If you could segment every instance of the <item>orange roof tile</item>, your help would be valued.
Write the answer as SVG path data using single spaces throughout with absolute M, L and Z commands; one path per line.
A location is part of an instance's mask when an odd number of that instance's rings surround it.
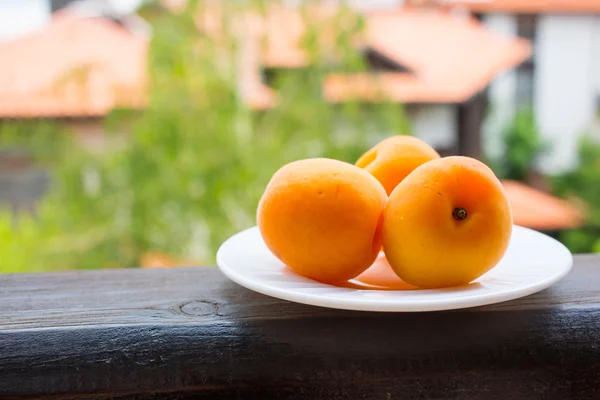
M 468 9 L 474 12 L 497 12 L 520 13 L 600 13 L 600 1 L 596 0 L 433 0 L 409 0 L 408 4 L 415 6 L 434 3 L 446 7 L 460 6 Z
M 308 64 L 310 60 L 302 42 L 312 28 L 318 33 L 316 37 L 319 42 L 319 49 L 324 52 L 334 49 L 336 39 L 339 33 L 345 29 L 345 23 L 351 21 L 353 17 L 345 18 L 351 16 L 334 4 L 328 3 L 310 4 L 299 10 L 279 5 L 270 7 L 263 16 L 262 33 L 265 39 L 261 62 L 268 67 L 300 67 Z M 310 21 L 311 27 L 307 26 L 306 21 Z
M 329 101 L 336 102 L 345 101 L 353 98 L 373 101 L 384 96 L 394 101 L 413 102 L 462 102 L 486 87 L 499 72 L 517 65 L 531 54 L 531 45 L 527 40 L 501 37 L 494 34 L 473 18 L 468 16 L 455 16 L 445 11 L 405 8 L 400 10 L 365 13 L 366 37 L 354 38 L 357 49 L 365 45 L 376 50 L 397 63 L 408 68 L 410 73 L 380 73 L 373 81 L 372 76 L 333 74 L 324 83 L 324 95 Z M 305 66 L 311 61 L 302 47 L 302 40 L 309 29 L 309 23 L 318 31 L 317 37 L 325 53 L 332 49 L 339 32 L 345 30 L 349 22 L 355 22 L 354 14 L 343 13 L 343 9 L 331 3 L 316 3 L 299 9 L 271 3 L 265 10 L 244 9 L 241 13 L 228 10 L 221 2 L 207 2 L 200 8 L 197 18 L 197 26 L 217 40 L 223 40 L 224 25 L 232 26 L 236 32 L 260 43 L 259 56 L 251 60 L 254 66 L 294 68 Z M 229 25 L 222 23 L 228 17 L 236 20 Z
M 0 60 L 11 60 L 0 64 L 0 118 L 67 117 L 104 116 L 115 107 L 142 108 L 146 105 L 147 97 L 146 75 L 148 40 L 135 35 L 109 20 L 100 18 L 83 18 L 74 16 L 65 11 L 54 15 L 51 23 L 39 31 L 0 46 Z M 241 65 L 241 96 L 250 109 L 263 109 L 272 107 L 276 100 L 275 92 L 261 82 L 258 60 L 247 72 Z
M 343 17 L 339 7 L 330 3 L 309 4 L 299 9 L 275 3 L 270 4 L 262 10 L 250 7 L 239 9 L 232 5 L 230 9 L 221 2 L 207 1 L 198 9 L 197 24 L 199 29 L 211 35 L 218 40 L 222 39 L 223 29 L 227 19 L 235 19 L 235 23 L 230 24 L 233 28 L 235 34 L 241 34 L 253 39 L 260 43 L 260 62 L 263 66 L 274 67 L 296 68 L 306 66 L 310 61 L 302 45 L 302 41 L 309 29 L 306 23 L 307 19 L 319 33 L 318 38 L 322 45 L 333 45 L 336 35 L 343 27 L 339 25 Z
M 519 182 L 510 180 L 503 180 L 502 183 L 512 208 L 514 224 L 540 230 L 559 230 L 579 227 L 583 222 L 584 215 L 583 210 L 568 201 L 556 198 L 549 194 L 538 190 Z
M 132 34 L 113 22 L 102 19 L 72 18 L 61 14 L 44 28 L 25 37 L 0 45 L 0 95 L 0 117 L 50 117 L 103 115 L 115 106 L 142 107 L 145 102 L 145 73 L 147 44 L 145 40 Z
M 397 11 L 370 14 L 367 18 L 367 45 L 406 68 L 411 72 L 349 75 L 333 74 L 326 79 L 324 86 L 325 97 L 332 102 L 360 99 L 373 101 L 387 99 L 392 101 L 413 102 L 463 102 L 486 87 L 499 72 L 517 65 L 528 57 L 531 52 L 531 44 L 525 40 L 500 37 L 489 31 L 473 18 L 466 16 L 457 17 L 435 10 L 406 9 Z
M 457 97 L 455 93 L 432 84 L 421 83 L 417 77 L 411 73 L 389 72 L 380 72 L 371 74 L 367 73 L 346 74 L 340 73 L 328 75 L 324 83 L 324 97 L 331 102 L 340 102 L 352 100 L 370 101 L 374 102 L 384 100 L 396 102 L 453 102 L 462 100 L 463 96 Z

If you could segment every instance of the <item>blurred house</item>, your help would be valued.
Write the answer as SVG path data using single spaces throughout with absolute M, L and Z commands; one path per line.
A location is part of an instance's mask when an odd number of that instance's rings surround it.
M 134 34 L 112 21 L 101 18 L 82 18 L 63 13 L 53 17 L 47 25 L 35 31 L 8 42 L 0 43 L 0 59 L 8 61 L 0 63 L 0 119 L 17 119 L 40 118 L 59 119 L 86 142 L 92 145 L 102 137 L 102 118 L 114 108 L 140 109 L 145 105 L 146 89 L 146 62 L 147 40 Z
M 102 117 L 115 108 L 141 109 L 145 101 L 145 79 L 148 24 L 140 23 L 135 13 L 142 0 L 113 1 L 107 0 L 24 0 L 6 5 L 0 3 L 0 30 L 4 28 L 6 35 L 0 35 L 0 100 L 0 119 L 19 119 L 40 118 L 59 119 L 77 135 L 93 146 L 99 142 L 102 135 Z M 15 29 L 10 22 L 11 18 L 24 22 L 31 20 L 26 29 Z M 31 19 L 32 14 L 38 17 Z
M 393 11 L 366 13 L 367 36 L 365 46 L 361 49 L 367 58 L 371 71 L 367 74 L 331 74 L 324 83 L 324 94 L 332 103 L 352 100 L 377 101 L 385 99 L 404 104 L 413 127 L 413 134 L 425 140 L 443 153 L 456 153 L 477 157 L 481 157 L 481 136 L 482 124 L 487 111 L 485 89 L 497 75 L 518 65 L 531 53 L 528 41 L 515 38 L 507 39 L 494 34 L 468 15 L 455 15 L 435 10 L 400 9 Z
M 366 23 L 365 35 L 356 45 L 356 51 L 366 60 L 369 70 L 361 74 L 331 73 L 323 83 L 323 95 L 329 102 L 338 103 L 353 101 L 370 102 L 392 101 L 404 105 L 413 128 L 413 134 L 425 140 L 443 154 L 457 153 L 477 157 L 481 157 L 481 131 L 487 108 L 486 88 L 501 73 L 516 67 L 530 56 L 531 44 L 525 39 L 503 37 L 492 32 L 470 15 L 451 13 L 437 9 L 398 8 L 382 9 L 372 4 L 370 8 L 364 5 L 359 9 Z M 307 20 L 297 8 L 279 5 L 267 6 L 265 12 L 238 20 L 237 28 L 243 43 L 245 75 L 254 77 L 255 85 L 242 90 L 265 90 L 255 78 L 260 74 L 268 78 L 278 69 L 304 68 L 311 61 L 302 47 L 302 39 L 309 29 L 308 23 L 318 26 L 320 39 L 325 46 L 334 41 L 343 22 L 328 19 L 340 9 L 332 2 L 324 2 L 304 10 L 311 13 Z M 219 17 L 219 2 L 212 1 L 211 6 L 204 8 L 198 22 L 199 28 L 210 34 Z M 173 11 L 179 8 L 181 2 L 164 1 Z
M 362 54 L 368 63 L 369 71 L 361 74 L 331 73 L 323 83 L 323 94 L 328 101 L 335 103 L 350 101 L 374 102 L 387 101 L 402 103 L 406 108 L 413 127 L 413 134 L 425 140 L 443 153 L 456 153 L 477 157 L 481 156 L 481 130 L 487 111 L 488 87 L 499 75 L 519 66 L 531 56 L 531 44 L 527 39 L 497 35 L 468 13 L 454 13 L 438 8 L 421 8 L 407 7 L 373 11 L 365 6 L 360 9 L 366 20 L 366 38 L 357 44 L 356 51 Z M 291 7 L 272 6 L 263 15 L 239 19 L 245 73 L 253 78 L 254 86 L 247 86 L 245 90 L 264 89 L 257 80 L 260 71 L 268 78 L 279 68 L 298 69 L 307 66 L 310 60 L 301 47 L 301 38 L 307 32 L 306 19 Z M 554 231 L 576 227 L 582 223 L 582 212 L 572 204 L 518 182 L 506 181 L 505 185 L 514 213 L 515 223 L 544 231 Z M 319 36 L 326 46 L 332 23 L 326 19 L 332 8 L 320 6 L 309 10 L 310 21 L 324 27 Z M 198 23 L 200 29 L 215 34 L 217 8 L 205 9 Z M 171 9 L 178 10 L 182 2 L 177 2 Z
M 492 82 L 489 89 L 490 113 L 486 126 L 486 137 L 491 138 L 487 146 L 492 153 L 498 147 L 499 132 L 512 118 L 518 108 L 531 105 L 541 132 L 552 145 L 552 150 L 541 160 L 540 169 L 546 173 L 559 173 L 576 166 L 576 146 L 581 135 L 588 133 L 600 136 L 600 0 L 594 0 L 423 0 L 406 0 L 410 4 L 424 8 L 441 8 L 449 10 L 467 10 L 492 31 L 509 38 L 520 37 L 526 38 L 533 43 L 533 51 L 530 57 L 515 69 L 506 71 Z
M 134 21 L 137 0 L 127 2 L 79 0 L 61 3 L 61 7 L 53 6 L 54 12 L 18 34 L 14 30 L 9 39 L 0 42 L 0 98 L 0 119 L 48 119 L 59 120 L 66 126 L 91 149 L 100 150 L 105 141 L 103 118 L 114 109 L 140 110 L 144 108 L 147 96 L 146 65 L 150 31 L 137 24 L 134 29 L 123 20 Z M 266 88 L 262 91 L 252 90 L 252 97 L 247 99 L 248 106 L 259 109 L 270 102 L 270 92 Z M 36 10 L 40 2 L 31 2 L 30 9 L 22 8 L 20 17 Z M 251 87 L 256 80 L 250 75 L 247 79 Z M 50 7 L 40 7 L 45 12 L 50 13 Z M 114 7 L 110 3 L 120 3 Z
M 517 66 L 530 56 L 530 45 L 527 40 L 496 35 L 470 15 L 450 13 L 443 10 L 411 9 L 364 11 L 367 26 L 365 39 L 355 49 L 366 58 L 370 67 L 369 73 L 357 75 L 333 73 L 323 81 L 323 96 L 334 103 L 356 100 L 373 103 L 385 100 L 406 104 L 416 134 L 443 152 L 456 152 L 479 157 L 481 128 L 486 112 L 486 89 L 497 75 Z M 0 119 L 60 119 L 93 148 L 102 143 L 103 119 L 114 108 L 143 109 L 147 98 L 146 58 L 150 31 L 138 30 L 122 21 L 133 14 L 134 6 L 105 7 L 109 2 L 81 1 L 52 5 L 55 13 L 0 43 Z M 277 95 L 264 79 L 265 72 L 279 68 L 302 68 L 310 61 L 298 44 L 306 29 L 302 17 L 291 8 L 272 8 L 265 18 L 250 18 L 235 25 L 242 40 L 238 82 L 241 94 L 249 108 L 268 109 L 277 105 Z M 571 226 L 560 221 L 550 223 L 546 211 L 562 207 L 569 216 L 569 204 L 555 202 L 547 196 L 537 196 L 537 202 L 552 202 L 551 206 L 528 209 L 527 214 L 546 222 L 546 228 L 558 229 Z M 198 20 L 200 30 L 212 26 L 210 20 Z M 322 37 L 336 33 L 337 26 L 328 26 L 329 30 Z M 267 40 L 264 48 L 259 42 L 265 36 Z M 516 193 L 524 192 L 517 186 Z

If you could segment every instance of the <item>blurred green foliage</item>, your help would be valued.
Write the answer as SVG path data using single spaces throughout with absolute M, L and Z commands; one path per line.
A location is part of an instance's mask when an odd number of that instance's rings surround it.
M 574 253 L 581 253 L 600 252 L 600 187 L 599 183 L 600 177 L 600 142 L 587 136 L 583 136 L 578 148 L 579 164 L 577 168 L 563 175 L 555 177 L 552 181 L 555 193 L 564 197 L 576 197 L 587 204 L 586 224 L 582 228 L 565 231 L 561 234 L 560 240 Z
M 551 189 L 554 195 L 563 198 L 568 198 L 577 203 L 587 210 L 584 224 L 581 228 L 564 230 L 559 235 L 559 239 L 574 253 L 585 253 L 600 252 L 600 187 L 598 183 L 600 176 L 600 143 L 584 135 L 579 143 L 578 152 L 578 165 L 569 172 L 550 177 Z M 534 169 L 537 159 L 549 149 L 548 143 L 544 142 L 536 125 L 534 115 L 529 107 L 519 111 L 512 122 L 508 125 L 503 134 L 503 155 L 495 160 L 491 164 L 497 175 L 503 178 L 527 182 L 529 172 Z
M 549 144 L 543 140 L 541 135 L 537 127 L 534 114 L 531 108 L 523 108 L 517 112 L 510 124 L 502 131 L 502 139 L 503 147 L 501 156 L 497 160 L 493 160 L 491 164 L 497 175 L 503 178 L 527 182 L 528 173 L 535 168 L 535 164 L 539 157 L 549 150 Z
M 0 272 L 34 271 L 138 266 L 142 255 L 148 251 L 164 252 L 176 258 L 194 259 L 200 264 L 213 264 L 216 248 L 232 233 L 254 225 L 257 201 L 272 174 L 285 163 L 306 157 L 332 157 L 352 162 L 371 145 L 388 135 L 410 132 L 402 107 L 397 104 L 364 105 L 357 102 L 335 105 L 324 102 L 321 92 L 321 81 L 329 70 L 363 70 L 366 66 L 350 42 L 362 26 L 358 16 L 336 39 L 336 54 L 342 55 L 334 65 L 329 59 L 330 51 L 319 48 L 318 31 L 308 32 L 306 46 L 313 59 L 312 65 L 300 70 L 273 70 L 273 87 L 278 91 L 279 106 L 269 110 L 255 112 L 246 107 L 237 86 L 236 49 L 239 44 L 231 34 L 218 46 L 195 26 L 193 8 L 179 14 L 167 14 L 155 20 L 149 55 L 150 96 L 147 108 L 141 114 L 118 109 L 105 120 L 107 129 L 117 135 L 125 120 L 131 132 L 127 145 L 98 154 L 82 150 L 74 141 L 70 132 L 58 123 L 32 122 L 28 126 L 5 124 L 0 132 L 0 145 L 16 144 L 32 150 L 51 170 L 54 182 L 51 193 L 40 206 L 38 218 L 22 217 L 14 227 L 5 210 L 0 218 Z

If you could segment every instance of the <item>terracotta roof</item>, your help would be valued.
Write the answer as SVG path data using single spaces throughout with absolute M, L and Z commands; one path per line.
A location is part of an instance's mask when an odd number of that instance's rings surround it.
M 146 105 L 147 95 L 146 75 L 148 40 L 132 33 L 126 29 L 107 19 L 78 17 L 64 11 L 54 14 L 51 24 L 34 33 L 0 45 L 0 105 L 0 118 L 69 117 L 103 116 L 116 107 L 139 109 Z M 255 68 L 250 74 L 242 73 L 242 97 L 247 106 L 253 109 L 271 108 L 275 102 L 274 92 L 263 84 L 260 78 L 259 69 Z
M 147 44 L 145 40 L 135 36 L 111 21 L 102 19 L 74 18 L 62 14 L 43 29 L 0 46 L 0 96 L 0 117 L 47 117 L 104 115 L 115 106 L 142 107 L 145 101 L 145 65 Z
M 340 32 L 347 29 L 346 24 L 352 23 L 358 14 L 351 14 L 340 8 L 333 3 L 322 3 L 310 4 L 299 10 L 282 6 L 273 6 L 264 15 L 262 30 L 264 41 L 262 56 L 262 64 L 268 67 L 299 67 L 307 64 L 311 61 L 304 48 L 303 40 L 312 28 L 319 33 L 315 36 L 318 41 L 320 51 L 329 54 L 335 49 L 335 43 Z M 311 27 L 307 26 L 306 21 L 310 21 Z
M 531 45 L 527 40 L 501 37 L 494 34 L 469 15 L 457 16 L 442 10 L 429 10 L 404 8 L 397 10 L 365 13 L 366 37 L 354 38 L 357 51 L 364 47 L 373 49 L 400 65 L 407 68 L 410 72 L 378 74 L 373 81 L 373 76 L 333 74 L 324 83 L 325 98 L 333 102 L 345 101 L 354 98 L 373 101 L 381 97 L 404 102 L 462 102 L 486 87 L 496 74 L 517 65 L 531 54 Z M 234 17 L 236 22 L 228 25 L 234 28 L 235 33 L 260 43 L 258 54 L 251 62 L 260 64 L 254 68 L 267 67 L 300 68 L 311 62 L 302 45 L 303 38 L 309 30 L 307 20 L 318 33 L 317 38 L 324 53 L 333 57 L 334 44 L 340 31 L 344 31 L 350 23 L 355 23 L 356 14 L 348 13 L 334 4 L 321 2 L 298 8 L 270 4 L 265 10 L 246 9 L 242 10 L 229 9 L 219 2 L 208 1 L 200 8 L 197 17 L 198 28 L 220 41 L 225 37 L 223 20 Z
M 565 200 L 559 199 L 547 193 L 540 191 L 522 183 L 510 180 L 504 180 L 502 183 L 511 204 L 514 223 L 518 225 L 540 230 L 559 230 L 579 227 L 583 223 L 584 215 L 583 210 L 577 206 Z
M 409 5 L 437 4 L 446 7 L 460 6 L 468 9 L 474 12 L 497 12 L 520 13 L 600 13 L 600 1 L 596 0 L 434 0 L 407 0 Z
M 340 13 L 340 8 L 330 3 L 309 4 L 299 9 L 275 3 L 271 3 L 262 10 L 247 7 L 240 9 L 232 5 L 224 6 L 221 2 L 207 1 L 199 8 L 196 21 L 199 29 L 209 34 L 218 41 L 223 37 L 223 22 L 235 18 L 236 22 L 231 24 L 234 34 L 240 34 L 253 39 L 260 43 L 259 59 L 262 66 L 271 67 L 300 68 L 307 65 L 310 60 L 303 47 L 302 41 L 309 30 L 306 21 L 310 21 L 312 27 L 320 32 L 317 37 L 322 47 L 328 44 L 332 46 L 339 30 L 344 28 L 340 24 L 344 14 Z
M 373 101 L 385 99 L 404 102 L 463 102 L 486 87 L 497 74 L 524 61 L 532 51 L 528 41 L 497 36 L 483 26 L 473 18 L 466 16 L 456 16 L 436 10 L 405 9 L 400 11 L 370 14 L 367 18 L 367 45 L 410 71 L 370 74 L 333 74 L 326 79 L 324 86 L 325 97 L 332 102 L 337 102 L 358 99 Z

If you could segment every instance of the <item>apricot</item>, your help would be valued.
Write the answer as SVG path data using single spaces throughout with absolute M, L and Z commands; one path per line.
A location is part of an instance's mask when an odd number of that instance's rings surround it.
M 378 179 L 384 187 L 389 195 L 396 186 L 417 167 L 428 161 L 440 158 L 440 155 L 430 146 L 422 140 L 415 137 L 404 135 L 398 135 L 387 138 L 380 142 L 364 154 L 356 161 L 355 165 L 366 170 Z
M 368 268 L 376 258 L 381 246 L 381 217 L 388 196 L 380 183 L 369 173 L 349 163 L 331 159 L 317 158 L 291 162 L 278 170 L 270 180 L 259 202 L 257 213 L 258 226 L 262 237 L 269 250 L 280 260 L 298 274 L 325 283 L 336 283 L 352 279 Z
M 441 288 L 468 284 L 495 266 L 503 256 L 508 246 L 512 230 L 512 217 L 509 203 L 501 183 L 490 169 L 480 161 L 467 157 L 453 156 L 430 161 L 418 167 L 393 190 L 384 209 L 383 226 L 383 248 L 389 263 L 398 276 L 405 282 L 421 288 Z

